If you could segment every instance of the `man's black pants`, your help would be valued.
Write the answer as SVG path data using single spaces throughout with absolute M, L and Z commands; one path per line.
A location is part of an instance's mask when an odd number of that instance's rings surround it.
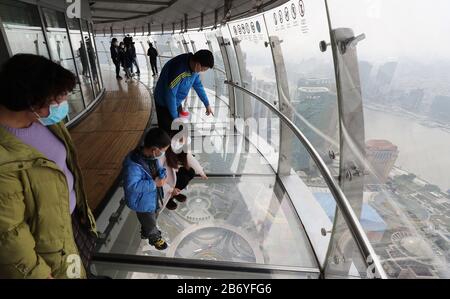
M 156 109 L 158 124 L 159 128 L 163 129 L 164 131 L 168 133 L 170 137 L 172 137 L 177 133 L 181 131 L 181 129 L 179 130 L 173 130 L 171 129 L 171 125 L 174 119 L 172 117 L 168 109 L 165 107 L 160 106 L 156 105 Z M 181 112 L 181 105 L 176 109 Z

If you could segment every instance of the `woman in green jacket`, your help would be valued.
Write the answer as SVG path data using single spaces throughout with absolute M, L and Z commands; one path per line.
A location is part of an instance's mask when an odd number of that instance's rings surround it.
M 81 172 L 78 165 L 74 145 L 63 122 L 68 112 L 67 94 L 75 87 L 76 79 L 72 73 L 59 65 L 43 57 L 29 54 L 18 54 L 9 59 L 0 70 L 0 254 L 0 278 L 85 278 L 90 255 L 95 244 L 96 232 L 95 221 L 87 204 Z

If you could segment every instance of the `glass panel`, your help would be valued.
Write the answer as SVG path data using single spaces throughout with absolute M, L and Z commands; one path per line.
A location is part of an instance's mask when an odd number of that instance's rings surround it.
M 269 162 L 275 172 L 277 172 L 278 167 L 280 140 L 280 121 L 265 105 L 251 97 L 247 99 L 252 109 L 251 112 L 252 118 L 247 119 L 246 127 L 247 132 L 241 132 L 246 134 L 253 145 L 255 145 L 259 151 Z
M 331 166 L 332 161 L 329 156 L 329 150 L 333 150 L 335 154 L 339 152 L 338 110 L 334 69 L 332 50 L 322 53 L 319 48 L 319 42 L 323 40 L 329 41 L 329 32 L 324 1 L 304 0 L 302 1 L 290 1 L 284 5 L 269 11 L 264 14 L 269 35 L 272 39 L 280 41 L 279 45 L 285 64 L 289 89 L 289 96 L 293 113 L 293 121 L 309 140 L 334 173 L 338 174 L 338 169 Z M 308 168 L 311 163 L 308 153 L 304 153 L 294 147 L 295 157 L 304 157 L 304 159 L 293 158 L 293 163 L 297 163 L 296 167 L 304 169 Z
M 361 254 L 348 226 L 343 219 L 340 211 L 336 212 L 336 201 L 321 173 L 310 157 L 301 156 L 300 153 L 309 155 L 300 141 L 293 133 L 283 126 L 283 138 L 293 141 L 291 145 L 296 151 L 295 160 L 306 161 L 311 161 L 311 165 L 306 169 L 293 162 L 289 175 L 283 175 L 281 179 L 287 191 L 291 196 L 293 203 L 309 237 L 319 262 L 326 270 L 326 278 L 337 277 L 367 277 L 367 268 L 365 259 Z M 361 221 L 364 228 L 379 227 L 383 225 L 377 212 L 365 205 Z M 330 244 L 331 232 L 334 232 L 333 240 Z M 339 214 L 336 218 L 335 213 Z
M 244 176 L 239 178 L 210 178 L 206 181 L 194 180 L 186 192 L 188 200 L 184 203 L 180 203 L 177 210 L 171 211 L 165 209 L 159 214 L 158 223 L 163 235 L 170 245 L 166 251 L 159 251 L 149 245 L 147 240 L 141 240 L 137 218 L 134 212 L 128 213 L 117 238 L 100 251 L 105 252 L 172 257 L 178 258 L 201 259 L 277 265 L 296 266 L 310 268 L 316 268 L 315 259 L 301 224 L 293 210 L 289 199 L 282 189 L 274 176 Z
M 53 61 L 54 61 L 70 71 L 76 75 L 77 73 L 67 32 L 64 13 L 55 11 L 46 8 L 42 8 L 47 35 L 49 47 Z M 78 83 L 68 98 L 69 107 L 69 116 L 72 120 L 77 115 L 85 109 L 85 108 L 81 91 L 80 84 Z
M 222 37 L 223 35 L 225 45 L 224 46 L 226 50 L 229 61 L 232 76 L 232 80 L 239 83 L 241 82 L 241 78 L 233 42 L 229 31 L 228 26 L 222 26 L 220 30 Z M 243 118 L 244 114 L 244 100 L 242 92 L 238 90 L 235 90 L 235 113 L 237 118 Z
M 170 39 L 169 40 L 169 44 L 171 48 L 173 56 L 177 56 L 181 54 L 185 53 L 185 49 L 183 44 L 184 40 L 181 35 L 177 35 L 179 34 L 175 35 L 172 35 Z
M 101 69 L 99 65 L 98 55 L 98 51 L 95 39 L 93 33 L 93 27 L 92 23 L 88 23 L 88 26 L 90 35 L 90 39 L 92 42 L 92 46 L 94 50 L 96 60 L 95 58 L 95 60 L 96 66 L 99 71 L 98 74 L 98 82 L 100 89 L 104 86 L 103 85 L 101 74 Z
M 36 6 L 15 1 L 5 0 L 0 0 L 0 15 L 6 35 L 7 41 L 13 55 L 19 53 L 26 53 L 40 55 L 50 58 L 49 56 L 41 26 L 41 23 L 38 10 Z
M 79 73 L 78 75 L 86 106 L 88 106 L 94 99 L 94 95 L 90 76 L 88 55 L 86 49 L 80 30 L 79 19 L 71 18 L 67 19 L 68 24 L 70 36 L 76 63 Z
M 80 19 L 81 22 L 81 26 L 82 34 L 84 37 L 84 43 L 86 48 L 88 60 L 92 76 L 93 76 L 93 81 L 94 91 L 96 96 L 99 94 L 100 90 L 99 78 L 98 71 L 99 70 L 97 62 L 96 53 L 92 40 L 89 34 L 88 25 L 87 21 L 85 20 Z
M 408 1 L 407 10 L 404 1 L 390 0 L 367 1 L 349 0 L 344 1 L 328 0 L 333 28 L 352 28 L 356 36 L 364 32 L 366 38 L 357 45 L 359 68 L 364 109 L 366 143 L 364 200 L 381 218 L 383 225 L 366 227 L 367 233 L 388 275 L 393 278 L 450 278 L 450 244 L 449 239 L 450 217 L 450 182 L 449 178 L 450 124 L 450 89 L 448 84 L 450 77 L 450 43 L 448 15 L 450 4 L 445 0 L 435 0 L 432 5 L 424 5 L 423 1 Z
M 98 56 L 101 67 L 101 69 L 104 69 L 103 65 L 109 65 L 113 66 L 110 56 L 110 52 L 111 40 L 113 38 L 109 37 L 97 36 L 96 38 L 96 42 L 98 49 L 99 56 Z M 99 54 L 101 53 L 102 55 Z
M 154 45 L 157 50 L 159 55 L 161 56 L 172 57 L 172 51 L 170 46 L 170 42 L 171 36 L 169 35 L 153 35 L 150 37 L 152 37 L 154 41 Z
M 241 51 L 243 56 L 241 61 L 238 56 L 238 62 L 240 68 L 241 80 L 243 87 L 252 91 L 271 102 L 275 102 L 278 100 L 277 89 L 273 64 L 273 60 L 271 51 L 267 44 L 268 40 L 267 32 L 263 16 L 261 15 L 256 17 L 240 20 L 236 22 L 230 22 L 228 25 L 231 35 L 235 42 L 235 47 L 237 52 Z
M 149 49 L 148 42 L 151 40 L 146 36 L 137 36 L 132 39 L 135 43 L 136 52 L 137 56 L 137 61 L 140 69 L 141 75 L 141 77 L 147 74 L 148 74 L 149 65 L 150 63 L 148 59 L 147 53 L 148 47 Z
M 228 88 L 223 82 L 227 80 L 225 70 L 224 63 L 218 42 L 216 34 L 220 34 L 219 29 L 213 32 L 206 33 L 207 42 L 209 45 L 210 49 L 213 53 L 215 62 L 214 78 L 215 82 L 215 89 L 216 97 L 220 97 L 222 99 L 227 103 L 229 103 L 229 99 Z

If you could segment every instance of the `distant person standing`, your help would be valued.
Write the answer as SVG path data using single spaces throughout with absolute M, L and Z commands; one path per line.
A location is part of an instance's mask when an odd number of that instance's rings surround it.
M 85 37 L 86 44 L 86 48 L 88 53 L 89 62 L 91 67 L 91 69 L 94 81 L 97 81 L 97 75 L 96 56 L 95 51 L 92 44 L 91 39 L 90 41 L 89 37 Z
M 84 41 L 80 41 L 80 47 L 78 50 L 78 55 L 80 58 L 82 66 L 82 75 L 86 77 L 89 77 L 88 60 L 86 52 L 86 48 L 83 42 Z
M 120 75 L 120 67 L 121 63 L 120 61 L 119 44 L 117 38 L 113 38 L 111 44 L 110 50 L 111 54 L 111 58 L 115 66 L 116 70 L 116 79 L 122 79 L 122 77 Z
M 126 46 L 125 43 L 121 42 L 119 48 L 119 56 L 120 62 L 125 72 L 125 75 L 127 80 L 132 78 L 131 71 L 132 59 L 130 55 L 130 52 Z
M 135 72 L 139 75 L 140 74 L 140 70 L 138 65 L 137 60 L 136 50 L 134 44 L 135 44 L 133 41 L 131 36 L 129 35 L 128 35 L 123 39 L 125 46 L 129 52 L 131 59 L 131 65 L 130 70 L 133 75 L 133 65 L 136 66 L 137 72 Z
M 149 48 L 147 52 L 147 56 L 149 56 L 151 66 L 153 74 L 153 76 L 157 76 L 158 75 L 157 64 L 158 51 L 154 48 L 152 43 L 150 41 L 149 43 Z
M 206 108 L 206 115 L 213 114 L 209 101 L 198 74 L 206 71 L 214 66 L 214 57 L 210 50 L 198 50 L 195 54 L 189 53 L 180 55 L 173 58 L 166 63 L 163 68 L 155 88 L 154 94 L 157 116 L 159 127 L 166 131 L 170 136 L 174 136 L 178 131 L 171 129 L 171 125 L 174 119 L 178 118 L 179 114 L 182 109 L 182 103 L 186 98 L 192 86 Z

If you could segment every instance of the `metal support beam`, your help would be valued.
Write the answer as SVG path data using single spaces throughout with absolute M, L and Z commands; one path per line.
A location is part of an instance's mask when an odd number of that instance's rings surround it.
M 118 17 L 114 17 L 98 16 L 92 16 L 92 19 L 107 20 L 123 20 L 123 18 Z
M 161 24 L 161 34 L 164 34 L 164 24 Z
M 213 29 L 216 29 L 217 27 L 218 21 L 219 11 L 217 8 L 214 12 L 214 24 Z
M 92 13 L 99 12 L 105 12 L 122 13 L 138 14 L 142 14 L 142 11 L 130 10 L 122 9 L 118 9 L 102 8 L 98 8 L 92 7 L 91 10 Z
M 172 23 L 172 34 L 175 34 L 175 23 Z
M 89 1 L 92 3 L 100 2 L 107 3 L 111 3 L 118 4 L 122 3 L 127 4 L 138 4 L 151 5 L 155 6 L 155 5 L 159 6 L 163 6 L 167 7 L 170 6 L 171 2 L 157 1 L 130 0 L 97 0 L 93 1 Z
M 110 32 L 112 38 L 113 36 L 113 28 L 114 27 L 110 26 Z
M 235 82 L 239 79 L 237 78 L 233 78 L 228 52 L 227 46 L 231 45 L 230 44 L 229 40 L 225 39 L 221 36 L 216 36 L 217 40 L 222 56 L 227 79 L 229 81 Z M 228 85 L 229 103 L 230 109 L 230 113 L 233 118 L 236 118 L 236 112 L 235 108 L 236 96 L 235 89 Z
M 279 101 L 273 104 L 292 121 L 294 120 L 294 115 L 290 98 L 287 74 L 281 47 L 280 45 L 282 41 L 276 36 L 269 36 L 269 45 L 271 50 L 274 66 L 277 84 L 278 96 Z M 278 168 L 277 172 L 281 175 L 289 175 L 292 167 L 294 158 L 293 153 L 294 151 L 292 141 L 295 137 L 290 129 L 283 123 L 280 126 L 280 144 Z
M 224 0 L 224 16 L 222 21 L 223 23 L 228 21 L 231 17 L 231 13 L 232 3 L 233 0 Z
M 201 12 L 200 21 L 200 30 L 198 31 L 203 31 L 204 23 L 204 14 L 205 13 Z
M 152 35 L 151 34 L 151 23 L 150 22 L 147 24 L 148 28 L 148 36 Z
M 184 32 L 187 32 L 188 26 L 188 14 L 185 13 L 184 16 Z

